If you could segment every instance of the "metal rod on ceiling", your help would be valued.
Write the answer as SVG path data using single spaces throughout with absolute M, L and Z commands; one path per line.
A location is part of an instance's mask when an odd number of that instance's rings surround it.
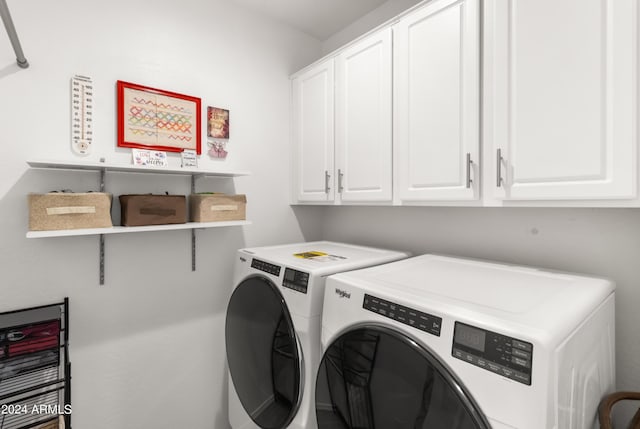
M 4 24 L 8 35 L 16 55 L 16 60 L 19 67 L 23 68 L 27 68 L 29 64 L 25 57 L 20 44 L 15 27 L 12 20 L 6 1 L 7 0 L 0 0 L 0 16 Z

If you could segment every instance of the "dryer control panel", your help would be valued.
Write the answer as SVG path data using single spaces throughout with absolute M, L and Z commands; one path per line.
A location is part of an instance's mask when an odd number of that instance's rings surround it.
M 273 275 L 279 277 L 280 273 L 280 266 L 273 264 L 254 258 L 252 260 L 251 267 L 265 272 Z
M 442 318 L 408 307 L 371 295 L 365 294 L 363 302 L 363 308 L 386 317 L 431 334 L 436 336 L 440 336 L 442 323 Z
M 533 347 L 531 343 L 473 326 L 459 322 L 455 322 L 452 352 L 453 357 L 457 358 L 476 366 L 524 384 L 531 385 Z
M 304 272 L 298 271 L 290 268 L 286 268 L 282 284 L 284 287 L 306 294 L 308 286 L 309 274 Z

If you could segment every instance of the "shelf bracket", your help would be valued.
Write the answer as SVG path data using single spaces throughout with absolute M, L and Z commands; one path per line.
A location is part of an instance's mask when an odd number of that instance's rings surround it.
M 100 177 L 99 188 L 100 192 L 104 192 L 105 188 L 105 170 L 106 169 L 102 168 L 100 170 Z
M 105 243 L 104 234 L 100 234 L 99 237 L 99 285 L 104 285 L 105 269 Z M 104 192 L 105 188 L 105 170 L 103 167 L 100 171 L 100 179 L 99 188 L 100 192 Z
M 104 234 L 100 234 L 99 239 L 99 283 L 101 286 L 104 285 L 105 269 L 105 245 Z
M 191 229 L 191 247 L 192 267 L 192 272 L 196 272 L 196 242 L 195 229 Z
M 191 246 L 192 272 L 196 272 L 196 240 L 195 229 L 191 229 Z M 195 194 L 195 182 L 196 178 L 195 175 L 191 175 L 191 194 Z

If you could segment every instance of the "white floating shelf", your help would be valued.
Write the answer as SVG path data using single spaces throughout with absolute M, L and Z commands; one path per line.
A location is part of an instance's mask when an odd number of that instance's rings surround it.
M 128 233 L 143 232 L 194 229 L 204 229 L 220 227 L 226 227 L 250 225 L 251 221 L 243 220 L 239 221 L 199 222 L 193 222 L 182 224 L 152 225 L 150 226 L 116 226 L 108 228 L 94 228 L 65 230 L 31 231 L 27 232 L 26 238 L 45 238 L 52 237 L 75 236 L 92 235 L 109 234 Z
M 228 171 L 208 170 L 197 168 L 175 168 L 150 166 L 118 165 L 103 163 L 94 163 L 82 161 L 64 161 L 42 160 L 27 160 L 28 165 L 33 168 L 48 169 L 83 170 L 98 171 L 102 170 L 119 172 L 140 173 L 167 174 L 194 176 L 237 177 L 250 175 L 250 172 L 244 171 Z
M 200 177 L 209 177 L 230 178 L 251 175 L 246 171 L 231 171 L 209 170 L 194 168 L 175 168 L 148 166 L 118 165 L 81 161 L 27 160 L 28 165 L 32 168 L 68 170 L 75 171 L 95 171 L 100 173 L 100 190 L 105 190 L 105 173 L 108 172 L 164 174 L 190 176 L 191 180 L 191 192 L 195 194 L 195 180 Z M 127 227 L 118 226 L 107 228 L 96 228 L 44 231 L 30 231 L 26 233 L 26 238 L 39 238 L 95 235 L 99 235 L 99 274 L 100 284 L 104 285 L 104 235 L 111 234 L 179 230 L 191 230 L 191 241 L 192 271 L 196 270 L 196 229 L 201 229 L 250 225 L 250 221 L 243 220 L 241 221 L 201 222 L 194 222 L 179 224 Z

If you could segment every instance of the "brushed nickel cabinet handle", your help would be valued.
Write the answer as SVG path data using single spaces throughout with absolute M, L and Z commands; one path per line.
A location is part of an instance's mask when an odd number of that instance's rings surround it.
M 328 171 L 325 170 L 325 193 L 327 193 L 328 194 L 330 190 L 331 189 L 329 185 L 329 181 L 331 176 Z
M 473 181 L 471 177 L 471 167 L 473 163 L 470 152 L 469 154 L 468 152 L 466 155 L 466 188 L 469 189 L 471 188 L 471 185 Z
M 341 193 L 342 193 L 344 188 L 343 187 L 342 183 L 343 177 L 343 173 L 340 168 L 338 171 L 338 192 Z
M 503 183 L 503 181 L 501 171 L 502 163 L 503 159 L 501 149 L 497 149 L 497 157 L 496 155 L 497 161 L 497 167 L 496 172 L 497 170 L 496 183 L 496 187 L 501 187 Z

